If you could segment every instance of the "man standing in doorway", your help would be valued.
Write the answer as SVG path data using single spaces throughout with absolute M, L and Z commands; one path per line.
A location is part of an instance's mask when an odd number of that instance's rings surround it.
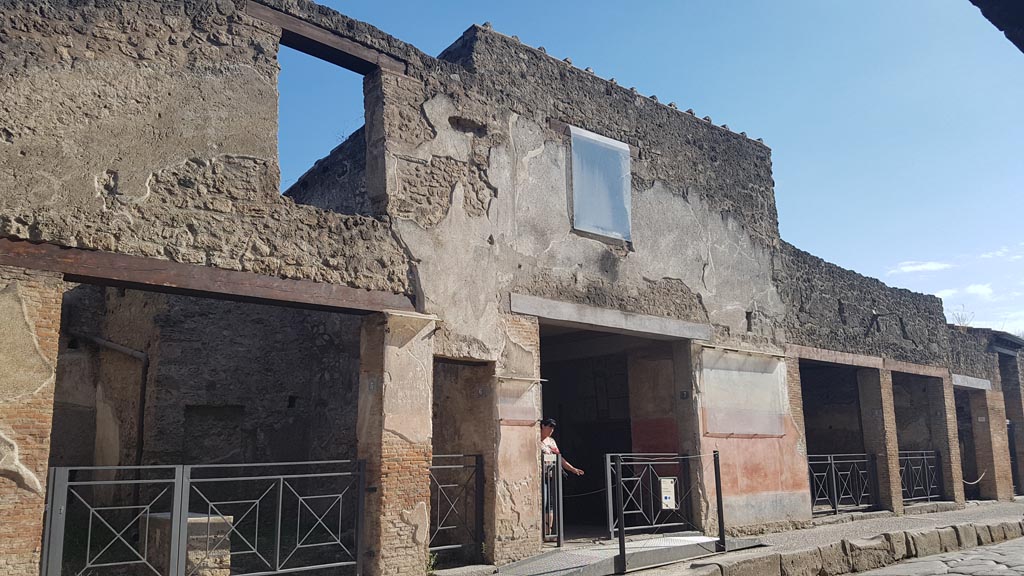
M 551 486 L 555 478 L 555 467 L 560 451 L 552 435 L 557 425 L 556 421 L 551 418 L 541 419 L 541 435 L 540 446 L 543 464 L 543 497 L 542 501 L 545 521 L 545 537 L 553 534 L 554 506 L 551 496 Z M 566 459 L 561 458 L 561 469 L 578 476 L 583 475 L 584 471 L 571 465 Z

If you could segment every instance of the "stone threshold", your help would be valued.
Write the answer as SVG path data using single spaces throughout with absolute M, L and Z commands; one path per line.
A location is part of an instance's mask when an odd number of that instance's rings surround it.
M 846 539 L 823 546 L 795 551 L 764 554 L 737 554 L 730 557 L 712 558 L 691 564 L 689 568 L 675 572 L 679 576 L 817 576 L 824 573 L 833 576 L 885 567 L 907 559 L 923 557 L 972 548 L 1019 538 L 1024 534 L 1024 520 L 1019 522 L 963 523 L 944 527 L 888 532 L 870 538 Z

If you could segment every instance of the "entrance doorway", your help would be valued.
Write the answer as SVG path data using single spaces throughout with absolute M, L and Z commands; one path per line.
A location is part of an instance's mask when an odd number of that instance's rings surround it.
M 583 476 L 567 475 L 562 482 L 564 535 L 566 539 L 608 537 L 607 455 L 638 453 L 678 454 L 682 451 L 682 432 L 693 419 L 691 398 L 687 393 L 680 397 L 675 376 L 674 342 L 597 331 L 541 324 L 541 376 L 543 380 L 543 416 L 558 421 L 554 437 L 564 458 L 575 467 L 584 470 Z

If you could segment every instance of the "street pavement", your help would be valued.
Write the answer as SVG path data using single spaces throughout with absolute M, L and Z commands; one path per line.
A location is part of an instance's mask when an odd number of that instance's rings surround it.
M 942 575 L 999 576 L 1024 576 L 1024 539 L 1015 539 L 1004 543 L 926 557 L 912 560 L 884 568 L 862 573 L 866 576 L 923 576 Z

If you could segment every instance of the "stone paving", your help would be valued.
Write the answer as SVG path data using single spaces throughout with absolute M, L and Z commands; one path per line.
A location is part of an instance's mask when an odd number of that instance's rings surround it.
M 903 516 L 887 516 L 849 522 L 818 526 L 814 528 L 781 532 L 763 535 L 758 537 L 766 546 L 758 549 L 715 556 L 704 561 L 686 562 L 641 571 L 644 576 L 687 576 L 722 573 L 693 566 L 708 561 L 751 561 L 759 557 L 770 557 L 810 548 L 837 545 L 844 540 L 870 539 L 887 532 L 925 530 L 965 523 L 986 524 L 1004 522 L 1017 522 L 1024 518 L 1024 502 L 969 504 L 966 509 L 928 514 L 911 514 Z M 1004 576 L 1013 576 L 1014 572 L 1007 572 L 1003 569 Z M 930 556 L 926 560 L 935 560 L 939 556 Z M 929 572 L 916 572 L 920 576 Z M 950 572 L 936 572 L 936 574 L 945 574 Z M 773 570 L 770 574 L 780 574 Z
M 953 553 L 948 553 L 912 560 L 896 565 L 862 573 L 873 576 L 920 576 L 943 575 L 982 576 L 1024 576 L 1024 539 L 1017 539 L 999 544 L 976 548 Z

